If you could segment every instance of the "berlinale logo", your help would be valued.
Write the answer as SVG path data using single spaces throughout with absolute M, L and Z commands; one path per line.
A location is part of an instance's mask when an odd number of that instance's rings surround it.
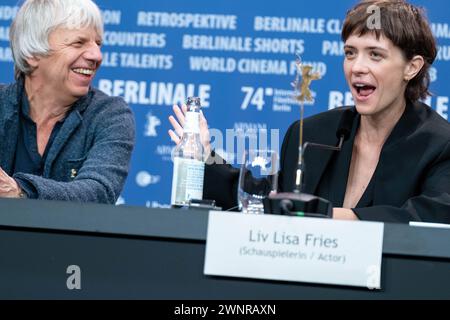
M 147 121 L 146 123 L 144 136 L 149 137 L 154 137 L 158 136 L 156 129 L 157 126 L 161 125 L 161 122 L 159 118 L 155 116 L 150 112 L 145 116 L 147 117 Z
M 161 178 L 161 176 L 157 175 L 152 175 L 146 171 L 140 171 L 136 176 L 136 181 L 137 185 L 144 188 L 152 184 L 156 184 L 160 182 Z

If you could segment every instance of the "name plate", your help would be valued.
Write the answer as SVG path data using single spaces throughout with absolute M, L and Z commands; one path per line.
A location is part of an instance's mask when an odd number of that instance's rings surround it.
M 384 224 L 375 222 L 347 221 L 273 215 L 253 215 L 238 213 L 211 212 L 209 214 L 204 271 L 207 275 L 236 277 L 342 285 L 366 287 L 370 289 L 380 289 L 380 284 Z

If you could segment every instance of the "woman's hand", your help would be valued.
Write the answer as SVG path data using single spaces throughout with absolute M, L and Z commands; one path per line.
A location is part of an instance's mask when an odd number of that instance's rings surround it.
M 179 144 L 183 135 L 183 130 L 185 119 L 185 114 L 187 111 L 187 107 L 183 104 L 181 109 L 178 105 L 173 105 L 173 109 L 176 119 L 173 115 L 169 116 L 169 120 L 173 128 L 168 131 L 169 137 L 170 135 L 171 140 L 177 144 Z M 203 145 L 205 154 L 209 155 L 211 151 L 210 140 L 210 133 L 208 127 L 207 121 L 202 112 L 200 112 L 200 137 L 202 145 Z
M 333 219 L 342 220 L 359 220 L 357 216 L 355 214 L 351 209 L 341 208 L 333 208 Z

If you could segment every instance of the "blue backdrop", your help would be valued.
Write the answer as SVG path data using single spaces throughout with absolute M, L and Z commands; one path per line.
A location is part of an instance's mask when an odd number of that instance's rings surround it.
M 287 127 L 299 117 L 298 107 L 291 99 L 292 84 L 295 74 L 295 53 L 300 52 L 304 62 L 311 63 L 322 76 L 321 81 L 314 81 L 311 87 L 315 95 L 315 102 L 305 107 L 305 114 L 309 115 L 352 102 L 342 71 L 343 54 L 340 31 L 345 13 L 358 1 L 352 0 L 300 1 L 280 0 L 275 1 L 201 0 L 189 1 L 181 0 L 159 1 L 138 0 L 128 1 L 97 0 L 106 24 L 103 51 L 103 64 L 93 84 L 109 94 L 123 96 L 135 113 L 137 128 L 137 139 L 128 179 L 118 203 L 152 207 L 167 206 L 170 200 L 172 165 L 170 154 L 173 146 L 167 134 L 172 105 L 184 101 L 188 95 L 200 95 L 210 127 L 219 129 L 223 134 L 223 143 L 219 136 L 215 141 L 223 144 L 223 148 L 230 151 L 225 142 L 225 129 L 232 129 L 235 134 L 254 134 L 266 129 L 269 133 L 268 144 L 278 149 Z M 426 7 L 436 37 L 440 47 L 438 58 L 431 71 L 433 96 L 427 103 L 448 120 L 449 106 L 450 21 L 448 0 L 417 0 L 412 2 Z M 13 82 L 13 66 L 8 41 L 9 26 L 19 3 L 15 0 L 0 0 L 0 83 Z

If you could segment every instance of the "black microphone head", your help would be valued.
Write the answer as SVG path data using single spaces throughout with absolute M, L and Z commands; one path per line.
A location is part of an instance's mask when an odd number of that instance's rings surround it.
M 343 135 L 345 141 L 349 138 L 351 131 L 354 119 L 357 113 L 352 110 L 353 109 L 349 109 L 344 111 L 343 115 L 341 117 L 336 134 L 337 138 L 340 139 Z

